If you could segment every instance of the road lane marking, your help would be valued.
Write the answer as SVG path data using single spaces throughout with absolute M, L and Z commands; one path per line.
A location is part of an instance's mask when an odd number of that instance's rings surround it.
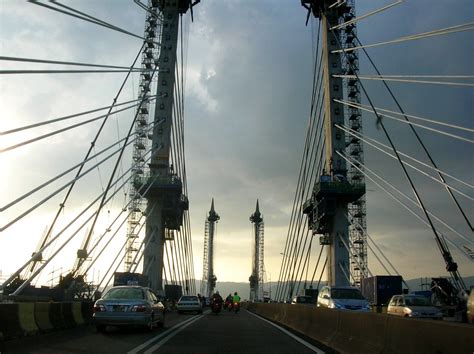
M 147 347 L 163 337 L 165 337 L 169 334 L 174 330 L 179 328 L 187 324 L 192 321 L 194 321 L 201 318 L 205 315 L 209 313 L 211 311 L 207 311 L 197 317 L 193 317 L 177 324 L 156 336 L 152 338 L 146 342 L 127 352 L 127 354 L 136 354 Z
M 325 352 L 315 346 L 311 344 L 282 327 L 266 319 L 247 310 L 246 309 L 247 313 L 248 313 L 265 322 L 273 326 L 289 336 L 305 346 L 309 349 L 319 354 L 325 354 Z
M 173 337 L 195 322 L 202 318 L 205 315 L 203 314 L 193 319 L 172 333 L 171 333 L 146 351 L 145 350 L 144 354 L 150 354 L 157 350 L 168 341 Z

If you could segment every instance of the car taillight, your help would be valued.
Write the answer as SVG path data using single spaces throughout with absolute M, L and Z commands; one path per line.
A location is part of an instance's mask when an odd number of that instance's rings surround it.
M 133 312 L 146 312 L 147 308 L 145 305 L 134 305 L 131 310 Z
M 104 305 L 100 304 L 99 305 L 95 305 L 94 308 L 94 312 L 104 312 L 106 311 L 106 307 Z

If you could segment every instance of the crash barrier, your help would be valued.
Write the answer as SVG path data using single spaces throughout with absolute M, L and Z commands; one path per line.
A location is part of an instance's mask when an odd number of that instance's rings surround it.
M 253 303 L 248 305 L 248 310 L 311 338 L 336 351 L 343 353 L 382 353 L 387 354 L 394 353 L 418 353 L 457 354 L 474 352 L 474 326 L 465 324 L 431 320 L 411 319 L 369 312 L 358 312 L 324 309 L 301 305 Z
M 2 334 L 4 339 L 7 339 L 51 331 L 59 329 L 71 328 L 86 323 L 90 323 L 92 318 L 92 302 L 40 302 L 30 303 L 0 303 L 0 334 Z

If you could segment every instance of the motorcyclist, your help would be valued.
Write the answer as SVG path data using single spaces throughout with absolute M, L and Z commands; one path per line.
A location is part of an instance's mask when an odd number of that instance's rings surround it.
M 224 307 L 230 309 L 232 307 L 233 297 L 231 293 L 229 293 L 229 294 L 226 298 Z
M 234 303 L 240 304 L 240 301 L 241 299 L 237 292 L 235 292 L 233 298 L 233 300 L 232 300 L 234 304 L 236 304 Z
M 219 291 L 217 291 L 212 295 L 211 302 L 216 302 L 220 304 L 222 304 L 223 300 L 219 293 Z

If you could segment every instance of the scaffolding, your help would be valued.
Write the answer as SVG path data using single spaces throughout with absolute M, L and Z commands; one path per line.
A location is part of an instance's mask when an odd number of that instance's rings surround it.
M 138 109 L 135 125 L 135 141 L 133 145 L 132 162 L 132 166 L 131 170 L 132 176 L 129 188 L 128 197 L 130 202 L 128 207 L 129 215 L 128 217 L 126 255 L 124 263 L 124 268 L 125 272 L 131 272 L 134 265 L 135 254 L 138 252 L 139 226 L 140 221 L 145 211 L 147 202 L 141 193 L 144 193 L 140 189 L 141 185 L 136 184 L 136 180 L 141 178 L 147 173 L 147 166 L 145 162 L 148 149 L 149 141 L 152 137 L 151 131 L 152 127 L 149 122 L 150 110 L 150 104 L 149 93 L 151 89 L 153 79 L 151 73 L 155 68 L 159 55 L 160 47 L 153 44 L 154 41 L 159 41 L 159 37 L 161 33 L 161 13 L 156 6 L 156 1 L 148 0 L 148 6 L 149 10 L 146 14 L 144 36 L 146 44 L 143 48 L 141 66 L 143 70 L 140 75 L 138 98 L 138 102 L 142 102 Z

